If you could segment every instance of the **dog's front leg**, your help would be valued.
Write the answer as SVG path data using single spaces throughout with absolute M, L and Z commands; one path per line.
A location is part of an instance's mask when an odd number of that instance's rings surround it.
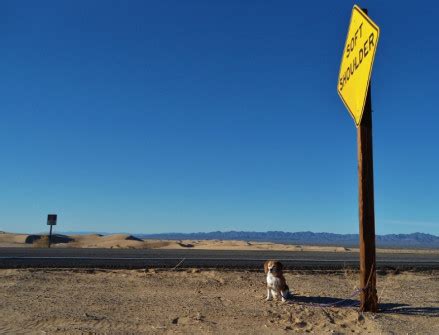
M 272 300 L 272 295 L 271 288 L 267 287 L 267 296 L 266 300 L 268 301 Z

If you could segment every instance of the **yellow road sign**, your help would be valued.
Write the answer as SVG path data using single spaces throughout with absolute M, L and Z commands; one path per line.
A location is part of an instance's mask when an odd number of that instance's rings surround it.
M 350 22 L 346 41 L 342 59 L 340 69 L 337 87 L 338 94 L 354 119 L 357 127 L 360 125 L 368 90 L 373 63 L 380 33 L 379 27 L 356 5 L 354 5 Z

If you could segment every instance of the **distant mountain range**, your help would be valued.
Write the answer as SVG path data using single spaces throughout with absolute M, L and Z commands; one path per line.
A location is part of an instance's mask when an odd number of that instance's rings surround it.
M 359 245 L 359 238 L 358 234 L 314 233 L 309 231 L 305 232 L 289 232 L 277 231 L 257 232 L 235 231 L 224 232 L 216 231 L 215 232 L 199 233 L 172 233 L 150 234 L 136 234 L 134 235 L 141 238 L 156 239 L 183 240 L 238 240 L 268 242 L 309 245 L 331 245 L 351 247 Z M 410 234 L 399 234 L 377 235 L 376 240 L 377 247 L 410 248 L 439 248 L 439 236 L 422 233 L 412 233 Z

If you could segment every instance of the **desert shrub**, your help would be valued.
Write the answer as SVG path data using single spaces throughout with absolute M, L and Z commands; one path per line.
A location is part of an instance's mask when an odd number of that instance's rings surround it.
M 40 248 L 47 248 L 49 244 L 49 240 L 48 236 L 40 236 L 42 237 L 38 239 L 33 242 L 33 247 Z
M 148 248 L 159 248 L 168 246 L 172 243 L 164 241 L 163 241 L 156 241 L 152 242 L 149 242 L 145 243 L 147 249 Z

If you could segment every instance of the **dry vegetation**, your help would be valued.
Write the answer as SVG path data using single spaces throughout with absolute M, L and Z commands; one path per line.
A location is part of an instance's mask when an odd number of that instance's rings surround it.
M 49 245 L 49 240 L 48 236 L 42 236 L 41 238 L 32 243 L 32 246 L 36 248 L 47 248 Z

